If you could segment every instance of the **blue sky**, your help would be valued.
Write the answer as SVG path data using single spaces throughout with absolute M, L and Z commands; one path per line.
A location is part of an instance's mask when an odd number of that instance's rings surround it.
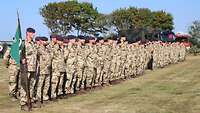
M 114 10 L 120 8 L 126 7 L 133 6 L 140 8 L 148 8 L 154 11 L 159 10 L 164 10 L 172 14 L 174 18 L 174 22 L 175 32 L 180 31 L 187 32 L 188 28 L 194 20 L 200 20 L 200 0 L 79 0 L 82 1 L 92 2 L 95 7 L 97 7 L 98 11 L 102 13 L 106 13 L 106 14 L 110 13 Z M 1 0 L 0 3 L 1 4 L 0 9 L 1 18 L 0 21 L 0 40 L 12 40 L 12 38 L 15 34 L 17 18 L 16 13 L 18 8 L 18 11 L 19 9 L 21 24 L 23 37 L 25 35 L 25 31 L 27 27 L 32 27 L 36 29 L 37 35 L 42 35 L 49 36 L 49 31 L 47 27 L 43 24 L 43 19 L 40 15 L 39 12 L 39 8 L 40 8 L 44 5 L 50 2 L 61 1 L 63 0 Z

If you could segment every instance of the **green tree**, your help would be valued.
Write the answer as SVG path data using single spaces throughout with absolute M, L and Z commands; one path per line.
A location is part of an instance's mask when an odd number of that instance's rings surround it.
M 192 43 L 192 45 L 199 47 L 197 48 L 200 48 L 200 21 L 198 20 L 196 20 L 196 22 L 195 20 L 189 28 L 189 33 L 191 36 L 192 37 L 188 40 Z
M 152 16 L 152 11 L 146 8 L 140 8 L 130 7 L 128 8 L 123 8 L 116 10 L 111 14 L 113 18 L 113 22 L 112 20 L 113 26 L 117 27 L 116 28 L 116 32 L 117 31 L 119 35 L 126 35 L 127 37 L 130 41 L 135 41 L 140 39 L 137 38 L 144 38 L 144 34 L 149 30 L 151 30 Z
M 110 14 L 100 14 L 97 10 L 91 3 L 83 2 L 79 3 L 78 1 L 66 1 L 62 2 L 58 2 L 50 3 L 44 6 L 40 9 L 40 13 L 44 19 L 44 23 L 51 31 L 51 32 L 65 35 L 71 32 L 76 32 L 78 36 L 79 35 L 92 35 L 97 36 L 101 35 L 106 36 L 112 34 L 116 34 L 120 36 L 124 35 L 126 36 L 132 40 L 137 40 L 132 38 L 143 37 L 148 37 L 148 39 L 151 39 L 152 35 L 156 35 L 152 32 L 156 31 L 157 32 L 163 30 L 172 30 L 173 28 L 173 19 L 172 15 L 163 11 L 158 11 L 152 12 L 150 9 L 146 8 L 137 8 L 133 7 L 125 8 L 121 8 L 114 11 Z M 144 35 L 147 34 L 149 35 Z
M 132 27 L 131 21 L 132 17 L 131 19 L 131 13 L 128 9 L 127 11 L 127 8 L 122 8 L 124 9 L 120 8 L 122 9 L 118 9 L 113 12 L 112 11 L 111 17 L 112 15 L 112 23 L 114 27 L 115 25 L 116 31 L 117 31 L 119 35 L 125 35 L 127 32 L 128 29 L 129 31 Z
M 76 16 L 75 23 L 75 28 L 78 32 L 78 36 L 81 32 L 81 34 L 85 33 L 86 34 L 90 34 L 94 32 L 95 32 L 95 20 L 98 18 L 99 14 L 96 8 L 95 9 L 91 3 L 83 2 L 84 3 L 80 3 L 80 14 Z
M 66 34 L 70 32 L 72 28 L 71 22 L 70 19 L 69 13 L 67 15 L 63 13 L 65 12 L 69 12 L 70 11 L 66 11 L 69 9 L 64 9 L 64 7 L 66 7 L 64 3 L 62 2 L 63 3 L 59 3 L 53 2 L 55 3 L 49 3 L 48 5 L 42 6 L 44 7 L 40 9 L 40 13 L 44 19 L 44 24 L 47 25 L 47 26 L 50 30 L 52 33 Z
M 99 14 L 96 8 L 94 8 L 92 4 L 86 2 L 80 3 L 77 1 L 65 1 L 63 2 L 58 2 L 50 3 L 40 8 L 40 13 L 44 19 L 44 23 L 51 31 L 51 32 L 60 34 L 65 35 L 71 32 L 77 32 L 77 35 L 84 34 L 82 33 L 87 34 L 91 32 L 91 31 L 95 31 L 94 28 L 94 24 L 95 19 L 99 16 Z
M 100 14 L 99 15 L 95 20 L 93 23 L 93 31 L 89 34 L 93 34 L 95 36 L 101 36 L 99 35 L 105 36 L 108 32 L 109 31 L 111 30 L 111 25 L 110 27 L 111 23 L 110 25 L 111 21 L 111 16 L 110 15 Z
M 134 8 L 129 8 L 129 9 L 131 13 L 131 22 L 134 27 L 134 29 L 136 29 L 145 28 L 150 26 L 152 21 L 152 14 L 150 10 L 146 8 L 142 8 L 138 9 Z
M 196 20 L 196 22 L 195 20 L 189 28 L 189 33 L 193 38 L 197 38 L 200 39 L 200 21 L 198 20 Z
M 151 25 L 154 29 L 169 30 L 173 30 L 174 27 L 172 26 L 174 25 L 173 20 L 173 16 L 169 13 L 164 12 L 166 11 L 154 11 L 156 12 L 152 12 L 152 16 L 153 14 L 152 19 L 153 17 Z

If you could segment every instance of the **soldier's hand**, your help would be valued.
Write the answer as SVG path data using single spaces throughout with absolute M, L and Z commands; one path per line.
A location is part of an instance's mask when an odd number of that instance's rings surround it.
M 2 60 L 3 65 L 7 65 L 7 61 L 3 59 Z
M 26 59 L 22 59 L 22 64 L 26 64 Z
M 6 64 L 6 60 L 2 59 L 3 66 L 4 65 Z

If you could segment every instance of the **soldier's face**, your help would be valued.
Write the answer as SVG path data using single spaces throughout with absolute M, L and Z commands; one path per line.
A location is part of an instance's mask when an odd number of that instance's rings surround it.
M 84 39 L 79 40 L 82 41 L 80 42 L 84 44 L 85 42 L 85 40 Z
M 40 41 L 40 44 L 43 45 L 44 45 L 45 41 Z
M 95 43 L 95 40 L 89 40 L 90 43 L 93 44 Z
M 69 42 L 70 41 L 65 39 L 63 43 L 63 45 L 67 45 Z
M 85 44 L 85 40 L 83 40 L 82 43 Z
M 79 40 L 76 44 L 80 46 L 82 45 L 82 42 L 80 41 Z
M 96 45 L 100 45 L 100 42 L 96 42 Z
M 31 39 L 32 41 L 33 39 L 33 38 L 35 35 L 35 33 L 29 32 L 25 33 L 27 34 L 27 37 Z
M 40 45 L 40 41 L 35 41 L 37 45 Z
M 75 39 L 70 39 L 69 42 L 74 44 L 75 43 Z
M 56 42 L 57 41 L 56 38 L 52 38 L 52 42 Z
M 102 40 L 98 41 L 102 44 L 104 43 L 104 40 Z
M 92 42 L 93 44 L 92 40 L 89 40 L 90 45 Z
M 60 46 L 62 43 L 62 41 L 57 41 L 57 42 Z
M 32 39 L 35 35 L 35 33 L 29 32 L 28 33 Z
M 109 44 L 113 44 L 113 40 L 109 40 Z
M 78 43 L 82 43 L 82 39 L 78 39 Z
M 65 43 L 62 44 L 65 46 L 67 46 L 69 44 L 65 42 Z
M 121 37 L 120 41 L 122 42 L 126 41 L 126 38 L 125 37 Z

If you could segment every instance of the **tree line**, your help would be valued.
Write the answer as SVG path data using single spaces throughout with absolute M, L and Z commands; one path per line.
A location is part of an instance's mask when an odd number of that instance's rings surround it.
M 126 36 L 132 40 L 136 40 L 139 38 L 144 37 L 148 39 L 152 39 L 156 37 L 157 33 L 161 31 L 169 31 L 173 30 L 173 16 L 169 13 L 162 10 L 160 11 L 152 11 L 147 8 L 140 8 L 132 7 L 116 9 L 112 13 L 108 14 L 103 14 L 99 12 L 96 7 L 94 7 L 92 3 L 85 2 L 71 1 L 64 1 L 58 2 L 49 3 L 40 8 L 40 13 L 44 20 L 44 24 L 49 28 L 52 33 L 63 35 L 67 35 L 75 32 L 77 36 L 81 35 L 88 36 L 93 36 L 97 37 L 101 36 L 105 37 L 120 36 Z

